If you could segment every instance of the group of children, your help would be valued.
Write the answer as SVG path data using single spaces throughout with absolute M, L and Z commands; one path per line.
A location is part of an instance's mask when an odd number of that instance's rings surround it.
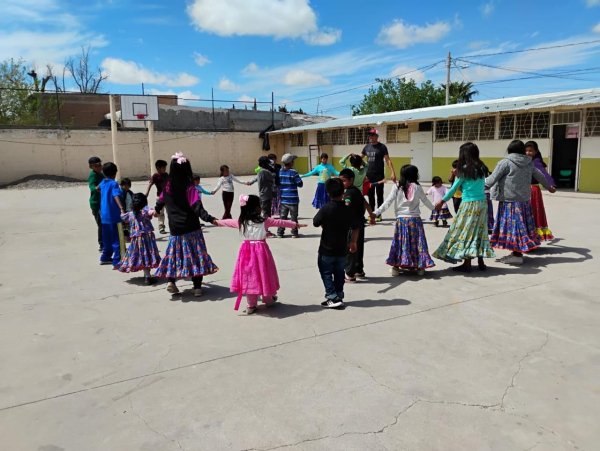
M 439 177 L 434 178 L 432 186 L 426 194 L 419 182 L 418 169 L 412 165 L 402 166 L 399 179 L 381 206 L 373 210 L 365 199 L 362 191 L 366 166 L 358 155 L 350 155 L 342 160 L 343 169 L 339 172 L 329 164 L 327 154 L 321 155 L 321 164 L 302 176 L 293 167 L 295 155 L 283 154 L 281 167 L 275 168 L 275 156 L 261 157 L 255 178 L 245 183 L 232 175 L 227 166 L 221 166 L 221 178 L 213 191 L 201 188 L 199 177 L 194 175 L 189 160 L 180 152 L 172 156 L 168 176 L 165 161 L 157 161 L 157 173 L 152 177 L 146 194 L 123 195 L 131 184 L 125 180 L 123 191 L 116 181 L 117 167 L 112 163 L 102 164 L 98 157 L 90 158 L 90 207 L 99 227 L 98 238 L 102 245 L 101 264 L 112 264 L 114 269 L 124 272 L 144 271 L 146 283 L 155 283 L 157 278 L 167 278 L 167 291 L 174 294 L 179 292 L 175 281 L 184 278 L 192 278 L 194 296 L 201 296 L 203 277 L 218 271 L 207 250 L 199 219 L 217 226 L 237 228 L 243 240 L 231 280 L 231 291 L 238 294 L 235 306 L 236 311 L 244 294 L 247 298 L 246 314 L 255 313 L 259 298 L 268 307 L 276 303 L 279 284 L 275 262 L 266 240 L 270 227 L 277 227 L 277 236 L 283 237 L 285 228 L 291 229 L 293 238 L 298 236 L 298 229 L 307 225 L 298 223 L 299 187 L 303 186 L 302 178 L 313 175 L 320 176 L 312 206 L 319 208 L 312 225 L 322 228 L 318 254 L 318 267 L 325 290 L 324 308 L 344 309 L 344 285 L 365 277 L 363 262 L 364 246 L 365 212 L 371 223 L 394 203 L 396 220 L 394 235 L 387 261 L 393 275 L 408 271 L 422 275 L 426 269 L 435 265 L 429 253 L 419 207 L 421 202 L 432 211 L 432 220 L 445 226 L 451 217 L 447 203 L 460 190 L 460 205 L 455 207 L 456 217 L 433 257 L 461 265 L 452 268 L 461 272 L 471 272 L 471 260 L 476 258 L 480 270 L 487 269 L 483 259 L 495 256 L 493 248 L 509 249 L 512 253 L 498 261 L 510 264 L 522 264 L 522 254 L 538 247 L 541 240 L 553 238 L 546 223 L 538 182 L 551 192 L 555 190 L 553 181 L 545 170 L 535 141 L 524 144 L 516 139 L 508 147 L 508 157 L 502 160 L 491 175 L 480 158 L 478 146 L 469 142 L 460 147 L 452 187 L 447 191 Z M 169 240 L 164 256 L 160 258 L 150 218 L 164 216 L 165 209 L 169 220 Z M 204 209 L 200 194 L 213 194 L 223 187 L 224 216 L 219 221 Z M 239 195 L 240 215 L 238 219 L 231 219 L 231 207 L 234 199 L 233 182 L 258 185 L 259 195 Z M 499 206 L 491 235 L 489 231 L 486 189 L 490 189 Z M 119 248 L 119 225 L 122 221 L 128 225 L 130 243 L 122 259 Z M 157 185 L 158 197 L 155 209 L 148 208 L 147 195 L 152 184 Z M 279 219 L 272 218 L 274 198 L 279 205 Z

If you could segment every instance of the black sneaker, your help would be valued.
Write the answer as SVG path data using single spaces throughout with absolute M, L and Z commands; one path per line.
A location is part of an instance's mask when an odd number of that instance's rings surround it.
M 332 309 L 337 309 L 341 308 L 345 306 L 342 300 L 340 299 L 336 299 L 332 300 L 328 299 L 321 303 L 321 307 Z

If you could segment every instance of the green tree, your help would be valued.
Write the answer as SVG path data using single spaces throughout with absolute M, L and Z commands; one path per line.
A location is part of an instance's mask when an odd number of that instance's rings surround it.
M 479 92 L 473 88 L 472 82 L 467 82 L 462 81 L 458 82 L 451 82 L 449 92 L 449 104 L 472 102 L 473 100 L 473 96 L 477 95 Z M 446 86 L 447 85 L 443 84 L 441 85 L 445 92 Z
M 37 119 L 37 114 L 39 103 L 39 99 L 32 95 L 36 89 L 30 81 L 23 60 L 18 60 L 10 59 L 0 62 L 0 124 L 21 125 L 35 123 Z

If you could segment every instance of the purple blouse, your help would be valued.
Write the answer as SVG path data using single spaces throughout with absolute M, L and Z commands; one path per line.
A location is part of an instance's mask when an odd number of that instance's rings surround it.
M 151 222 L 152 215 L 148 207 L 144 207 L 136 217 L 135 213 L 133 211 L 124 213 L 121 215 L 121 219 L 129 224 L 130 237 L 137 237 L 146 234 L 152 233 L 154 230 L 153 226 Z
M 557 185 L 556 184 L 552 176 L 547 172 L 546 167 L 546 166 L 543 161 L 539 158 L 535 158 L 534 157 L 533 162 L 534 167 L 541 171 L 544 176 L 548 184 L 548 185 L 553 187 Z M 538 184 L 538 181 L 534 178 L 532 178 L 531 184 L 534 185 L 534 184 Z

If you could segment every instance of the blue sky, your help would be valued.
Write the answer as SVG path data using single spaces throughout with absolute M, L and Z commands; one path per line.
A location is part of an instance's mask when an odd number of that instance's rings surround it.
M 462 58 L 453 62 L 451 80 L 473 82 L 479 93 L 474 100 L 480 100 L 600 86 L 600 0 L 572 0 L 567 2 L 490 0 L 456 2 L 432 0 L 425 2 L 392 1 L 224 0 L 86 0 L 0 0 L 0 60 L 20 58 L 43 74 L 48 63 L 59 73 L 66 58 L 78 55 L 82 46 L 91 46 L 91 63 L 109 76 L 101 90 L 112 93 L 141 93 L 142 81 L 147 93 L 177 93 L 188 105 L 205 106 L 209 103 L 192 99 L 210 99 L 212 88 L 216 99 L 270 101 L 273 91 L 276 105 L 334 116 L 350 115 L 350 105 L 358 104 L 375 78 L 386 78 L 405 74 L 419 82 L 430 79 L 437 84 L 445 81 L 445 58 L 448 53 Z M 519 50 L 541 47 L 553 48 L 529 52 Z

